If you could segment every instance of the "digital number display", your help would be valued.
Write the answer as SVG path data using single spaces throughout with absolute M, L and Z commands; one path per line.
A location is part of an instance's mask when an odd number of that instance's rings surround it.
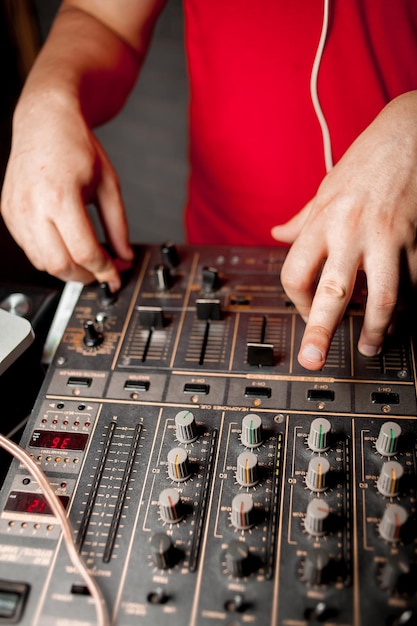
M 30 444 L 31 447 L 39 447 L 60 450 L 77 450 L 84 451 L 88 437 L 88 434 L 84 433 L 61 432 L 42 430 L 35 430 L 32 434 Z
M 53 515 L 53 513 L 43 494 L 19 491 L 11 491 L 6 504 L 5 510 L 9 511 L 45 515 Z M 58 496 L 65 509 L 67 508 L 69 500 L 69 496 Z

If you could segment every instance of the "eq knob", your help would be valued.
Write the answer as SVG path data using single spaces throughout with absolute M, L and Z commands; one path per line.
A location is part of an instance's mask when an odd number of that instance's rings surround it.
M 329 434 L 331 429 L 331 425 L 329 421 L 325 418 L 320 417 L 315 419 L 314 419 L 310 426 L 310 429 L 308 437 L 308 445 L 311 450 L 315 452 L 323 452 L 329 449 Z
M 189 466 L 188 455 L 186 451 L 182 448 L 177 447 L 170 450 L 167 457 L 168 463 L 168 475 L 171 480 L 178 482 L 182 482 L 188 479 L 191 474 Z
M 245 451 L 240 454 L 237 459 L 237 467 L 236 478 L 238 482 L 241 486 L 248 487 L 254 486 L 258 481 L 258 460 L 257 456 L 253 453 L 249 451 Z
M 180 495 L 176 489 L 172 488 L 166 488 L 160 494 L 159 499 L 160 515 L 162 520 L 167 523 L 178 523 L 183 519 L 182 506 Z
M 231 540 L 228 546 L 225 554 L 226 566 L 228 573 L 234 577 L 241 578 L 247 573 L 247 567 L 249 556 L 249 550 L 247 544 L 242 541 L 236 540 Z
M 95 327 L 94 322 L 89 320 L 84 323 L 84 342 L 87 347 L 98 347 L 103 342 L 104 338 L 103 334 L 97 331 Z
M 248 494 L 239 494 L 234 497 L 232 501 L 231 520 L 232 524 L 236 529 L 243 530 L 251 528 L 254 524 L 254 505 L 252 497 Z
M 306 477 L 306 484 L 309 489 L 315 492 L 321 492 L 327 489 L 328 485 L 328 476 L 330 468 L 329 461 L 324 457 L 316 456 L 310 459 L 310 460 Z
M 385 509 L 384 513 L 379 526 L 379 531 L 382 538 L 390 542 L 397 542 L 401 537 L 401 531 L 408 518 L 408 512 L 400 505 L 396 504 L 392 504 Z
M 195 441 L 198 437 L 196 423 L 195 418 L 192 412 L 187 410 L 182 410 L 176 414 L 175 418 L 176 436 L 180 443 L 190 443 Z
M 393 422 L 386 422 L 382 424 L 376 443 L 376 448 L 377 452 L 383 456 L 392 456 L 396 454 L 398 445 L 398 441 L 401 434 L 401 427 L 397 423 Z
M 150 546 L 150 550 L 153 563 L 160 569 L 167 569 L 171 567 L 175 564 L 175 551 L 171 540 L 167 534 L 162 532 L 158 532 L 151 537 Z
M 404 471 L 400 463 L 393 461 L 388 461 L 383 464 L 377 483 L 377 490 L 383 495 L 389 497 L 398 495 L 401 481 Z
M 244 446 L 249 448 L 253 448 L 258 447 L 262 444 L 263 440 L 262 433 L 262 421 L 259 415 L 255 414 L 248 414 L 243 418 L 242 422 L 241 441 Z
M 307 533 L 313 536 L 322 536 L 326 534 L 330 513 L 330 509 L 327 503 L 322 499 L 316 498 L 311 500 L 308 505 L 304 522 L 305 529 Z

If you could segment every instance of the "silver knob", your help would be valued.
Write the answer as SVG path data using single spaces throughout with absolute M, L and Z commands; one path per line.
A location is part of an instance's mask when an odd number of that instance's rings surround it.
M 176 437 L 180 443 L 190 443 L 194 441 L 198 438 L 196 423 L 195 418 L 192 412 L 187 410 L 184 410 L 177 413 L 175 417 Z
M 330 467 L 329 461 L 325 457 L 315 456 L 310 460 L 306 477 L 306 484 L 309 489 L 315 492 L 321 492 L 327 489 L 327 478 L 329 473 Z
M 390 542 L 397 542 L 401 537 L 401 531 L 408 518 L 408 514 L 404 507 L 396 504 L 392 504 L 385 509 L 384 513 L 379 526 L 379 531 L 382 538 Z
M 330 509 L 327 503 L 322 499 L 315 498 L 309 502 L 306 513 L 304 523 L 307 533 L 314 536 L 324 536 L 327 530 L 327 524 L 330 513 Z
M 232 502 L 231 521 L 234 527 L 241 530 L 248 529 L 253 526 L 254 522 L 253 520 L 254 506 L 252 497 L 248 494 L 239 494 L 234 497 Z
M 263 441 L 262 436 L 262 421 L 258 414 L 248 414 L 243 418 L 242 423 L 241 441 L 244 446 L 249 448 L 253 448 L 257 447 L 261 445 Z
M 383 464 L 380 475 L 377 482 L 377 490 L 383 495 L 389 497 L 398 495 L 400 484 L 404 471 L 400 463 L 393 461 L 388 461 Z
M 401 427 L 397 423 L 393 422 L 385 422 L 381 427 L 377 440 L 376 445 L 376 449 L 378 453 L 384 456 L 391 456 L 395 455 L 397 451 L 398 441 L 401 434 Z
M 328 450 L 330 446 L 329 443 L 329 435 L 331 428 L 330 421 L 324 418 L 320 417 L 315 419 L 314 419 L 310 426 L 310 431 L 308 437 L 308 444 L 309 448 L 315 452 L 322 452 Z
M 249 451 L 246 451 L 241 453 L 238 457 L 237 462 L 237 470 L 236 477 L 239 484 L 245 487 L 249 487 L 255 485 L 258 481 L 258 460 L 257 456 L 253 453 Z
M 190 477 L 191 473 L 189 468 L 188 455 L 186 451 L 182 448 L 177 447 L 170 450 L 167 457 L 168 463 L 168 474 L 170 479 L 177 482 L 182 482 L 186 480 Z
M 159 500 L 160 515 L 163 521 L 169 523 L 175 523 L 180 522 L 183 518 L 180 494 L 175 488 L 167 488 L 160 493 Z

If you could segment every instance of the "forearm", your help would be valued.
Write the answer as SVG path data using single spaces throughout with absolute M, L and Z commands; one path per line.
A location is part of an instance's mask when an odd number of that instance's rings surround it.
M 115 31 L 102 20 L 83 10 L 64 3 L 58 14 L 47 40 L 26 82 L 16 112 L 16 118 L 26 117 L 34 105 L 48 107 L 53 101 L 63 106 L 76 106 L 80 108 L 89 126 L 96 126 L 112 118 L 122 107 L 134 84 L 146 53 L 155 19 L 163 3 L 159 2 L 153 4 L 159 8 L 146 16 L 146 21 L 133 41 L 129 35 Z

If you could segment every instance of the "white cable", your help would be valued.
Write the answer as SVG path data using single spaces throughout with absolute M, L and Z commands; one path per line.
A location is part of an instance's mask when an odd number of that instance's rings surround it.
M 110 620 L 105 602 L 101 592 L 95 580 L 88 570 L 75 545 L 73 537 L 73 532 L 65 511 L 64 507 L 52 488 L 40 467 L 36 464 L 25 450 L 0 433 L 0 446 L 6 450 L 22 463 L 32 476 L 35 481 L 37 481 L 53 513 L 58 519 L 61 525 L 65 544 L 71 561 L 73 565 L 83 579 L 94 601 L 96 609 L 98 626 L 110 626 Z
M 330 134 L 326 119 L 322 110 L 318 95 L 318 75 L 324 49 L 328 32 L 329 20 L 329 0 L 323 0 L 323 13 L 322 28 L 319 42 L 314 60 L 310 81 L 310 94 L 315 112 L 320 125 L 322 136 L 325 162 L 326 172 L 329 173 L 333 167 L 333 160 Z

